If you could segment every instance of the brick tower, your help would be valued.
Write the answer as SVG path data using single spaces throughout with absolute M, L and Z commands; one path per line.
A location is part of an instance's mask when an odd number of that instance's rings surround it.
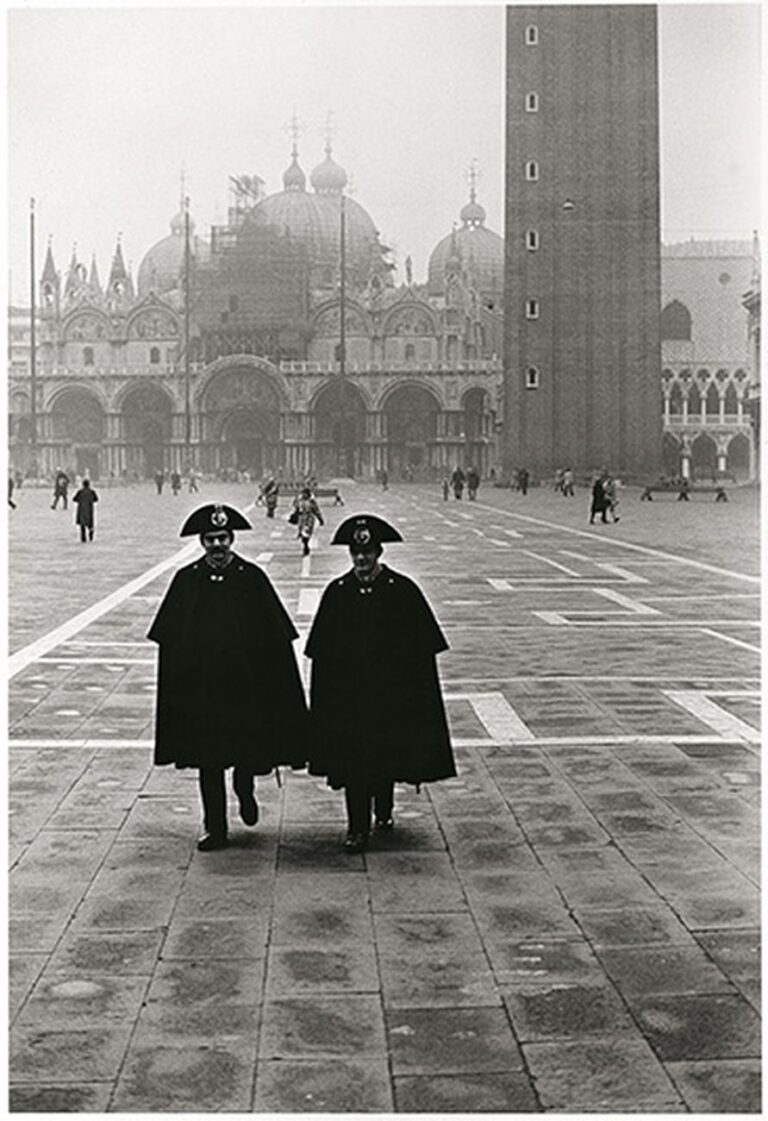
M 603 466 L 628 477 L 657 470 L 661 460 L 660 314 L 659 146 L 656 8 L 649 5 L 578 6 L 508 6 L 507 10 L 505 338 L 505 470 L 524 465 L 540 476 L 569 465 L 581 473 Z

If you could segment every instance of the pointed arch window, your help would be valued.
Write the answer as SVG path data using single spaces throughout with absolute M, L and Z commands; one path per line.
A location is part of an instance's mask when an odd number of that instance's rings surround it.
M 83 352 L 83 366 L 94 366 L 94 349 L 90 346 L 85 346 Z
M 405 361 L 415 361 L 416 356 L 415 345 L 413 344 L 405 344 Z
M 539 34 L 538 25 L 527 25 L 525 29 L 525 44 L 529 46 L 538 45 L 539 39 Z
M 529 229 L 526 233 L 526 248 L 530 251 L 536 251 L 539 249 L 540 241 L 538 229 Z
M 525 169 L 525 176 L 527 181 L 538 181 L 539 177 L 539 168 L 538 161 L 534 160 L 530 160 L 526 162 Z
M 533 365 L 527 368 L 525 376 L 525 385 L 526 389 L 538 389 L 540 385 L 540 376 L 539 369 Z
M 534 298 L 530 298 L 526 300 L 525 310 L 526 318 L 530 320 L 539 319 L 539 300 Z
M 526 94 L 525 103 L 525 111 L 531 113 L 536 113 L 539 109 L 539 95 L 535 92 L 530 92 Z
M 673 300 L 663 308 L 661 315 L 660 324 L 662 341 L 677 341 L 682 340 L 691 341 L 692 321 L 691 314 L 684 304 L 677 300 Z

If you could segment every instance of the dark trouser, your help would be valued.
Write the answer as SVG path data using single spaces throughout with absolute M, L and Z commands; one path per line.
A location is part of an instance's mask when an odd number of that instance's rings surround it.
M 86 535 L 88 540 L 93 540 L 94 531 L 93 526 L 87 526 L 80 523 L 80 538 L 81 542 L 86 542 Z
M 394 796 L 394 782 L 383 782 L 373 785 L 364 780 L 349 782 L 345 788 L 345 797 L 348 819 L 348 829 L 351 834 L 368 834 L 371 826 L 371 808 L 372 802 L 376 821 L 388 821 L 392 815 Z
M 63 492 L 55 492 L 53 501 L 51 509 L 57 509 L 60 497 L 63 501 L 63 508 L 67 510 L 67 494 Z
M 220 836 L 227 834 L 227 807 L 224 777 L 224 770 L 220 768 L 199 768 L 199 783 L 203 808 L 204 828 L 207 833 Z M 233 789 L 239 798 L 253 793 L 253 774 L 246 769 L 235 767 L 233 773 Z

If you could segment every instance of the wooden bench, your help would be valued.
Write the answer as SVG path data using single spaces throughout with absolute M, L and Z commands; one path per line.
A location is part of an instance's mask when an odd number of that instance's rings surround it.
M 334 505 L 345 505 L 338 487 L 319 487 L 312 490 L 312 496 L 319 501 L 321 499 L 334 499 Z M 293 494 L 298 498 L 301 494 L 301 489 L 297 489 Z
M 696 485 L 687 487 L 676 484 L 653 484 L 645 487 L 640 496 L 640 500 L 652 501 L 654 493 L 663 494 L 676 494 L 679 500 L 688 500 L 693 494 L 715 494 L 715 501 L 728 502 L 728 497 L 724 486 L 719 484 L 707 485 Z

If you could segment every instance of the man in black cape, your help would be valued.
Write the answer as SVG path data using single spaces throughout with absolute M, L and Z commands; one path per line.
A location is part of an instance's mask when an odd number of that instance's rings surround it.
M 177 571 L 147 635 L 160 646 L 154 763 L 198 768 L 205 829 L 196 847 L 203 852 L 227 846 L 227 820 L 224 769 L 234 767 L 233 784 L 244 823 L 253 826 L 259 818 L 253 790 L 253 775 L 265 775 L 281 763 L 300 768 L 306 763 L 307 710 L 292 644 L 298 634 L 264 571 L 231 551 L 235 530 L 252 528 L 246 519 L 231 506 L 210 504 L 193 511 L 182 528 L 181 536 L 199 535 L 205 556 Z
M 394 786 L 397 781 L 415 784 L 449 778 L 456 774 L 435 659 L 448 645 L 426 599 L 414 581 L 380 563 L 383 542 L 403 540 L 398 531 L 375 515 L 357 515 L 345 520 L 338 528 L 331 544 L 348 545 L 354 568 L 326 586 L 305 649 L 312 662 L 310 711 L 312 727 L 309 770 L 311 774 L 324 775 L 333 789 L 344 788 L 348 818 L 347 850 L 358 853 L 366 847 L 370 830 L 372 802 L 377 830 L 391 830 Z

